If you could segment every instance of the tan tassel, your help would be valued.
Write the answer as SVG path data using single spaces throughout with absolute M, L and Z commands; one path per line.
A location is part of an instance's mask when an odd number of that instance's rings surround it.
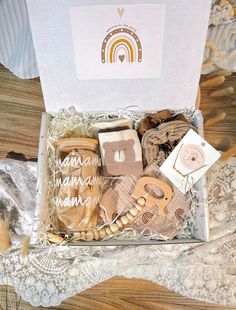
M 0 218 L 0 253 L 4 253 L 9 249 L 11 244 L 10 237 L 9 226 L 8 221 L 6 221 Z
M 235 99 L 232 103 L 231 101 L 231 105 L 236 106 L 236 101 Z
M 25 234 L 23 241 L 21 249 L 21 256 L 24 258 L 28 256 L 30 243 L 30 237 L 26 235 Z
M 210 49 L 210 52 L 215 54 L 215 55 L 219 53 L 219 51 L 215 44 L 213 42 L 209 41 L 207 41 L 206 44 L 206 48 Z M 215 64 L 213 63 L 215 62 L 211 59 L 211 55 L 210 53 L 210 58 L 207 59 L 202 65 L 202 69 L 205 69 L 210 67 Z
M 201 87 L 206 88 L 213 88 L 218 86 L 224 83 L 225 81 L 225 77 L 223 76 L 220 76 L 210 79 L 207 80 L 202 82 L 200 85 Z
M 195 105 L 196 109 L 199 109 L 201 104 L 201 91 L 199 86 L 198 89 L 196 101 Z
M 208 127 L 213 125 L 223 120 L 224 120 L 224 119 L 226 115 L 226 113 L 224 112 L 221 113 L 212 118 L 208 119 L 205 123 L 205 127 Z
M 234 92 L 234 88 L 232 87 L 228 87 L 212 92 L 211 94 L 210 92 L 210 97 L 214 98 L 219 97 L 229 96 L 233 94 Z
M 223 153 L 220 159 L 221 162 L 226 162 L 232 158 L 234 156 L 236 156 L 236 146 L 235 146 L 231 148 L 227 151 Z
M 222 71 L 218 71 L 208 75 L 207 78 L 210 79 L 220 76 L 228 77 L 232 75 L 232 72 L 224 70 L 220 70 Z

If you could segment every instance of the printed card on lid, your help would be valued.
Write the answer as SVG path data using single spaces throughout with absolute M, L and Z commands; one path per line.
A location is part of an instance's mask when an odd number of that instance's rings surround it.
M 123 5 L 119 6 L 115 5 L 104 6 L 74 7 L 70 7 L 70 14 L 75 55 L 76 70 L 78 78 L 83 80 L 98 79 L 126 79 L 149 78 L 160 78 L 161 76 L 163 45 L 166 4 L 155 4 L 153 5 Z M 89 31 L 82 31 L 87 28 Z
M 27 0 L 28 11 L 46 107 L 47 112 L 54 112 L 74 105 L 80 111 L 112 111 L 134 105 L 147 111 L 165 109 L 180 109 L 193 107 L 195 103 L 207 33 L 211 0 L 126 0 L 120 1 L 102 0 Z

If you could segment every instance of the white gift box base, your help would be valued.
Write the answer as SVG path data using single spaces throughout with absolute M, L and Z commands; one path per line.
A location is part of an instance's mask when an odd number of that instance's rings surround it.
M 74 105 L 79 112 L 94 111 L 113 111 L 132 105 L 139 106 L 142 110 L 157 111 L 164 109 L 179 111 L 193 109 L 198 87 L 210 12 L 211 0 L 75 0 L 27 0 L 29 16 L 46 108 L 47 113 L 43 113 L 40 138 L 38 165 L 38 193 L 33 241 L 38 241 L 38 230 L 40 223 L 47 214 L 40 211 L 47 210 L 47 179 L 48 175 L 47 158 L 47 119 L 49 114 Z M 96 44 L 97 40 L 105 42 L 110 29 L 122 31 L 125 24 L 127 32 L 134 31 L 142 42 L 136 51 L 138 58 L 140 49 L 143 53 L 134 66 L 130 63 L 122 64 L 123 58 L 118 59 L 116 64 L 102 66 L 100 57 L 104 50 Z M 109 245 L 185 243 L 191 242 L 208 241 L 209 235 L 207 202 L 205 184 L 205 177 L 198 182 L 200 204 L 196 211 L 196 221 L 194 229 L 194 239 L 162 241 L 151 240 L 147 241 L 120 241 L 116 240 L 76 243 L 76 245 L 99 245 L 104 244 Z M 203 135 L 202 117 L 200 111 L 195 111 L 194 123 Z M 87 59 L 91 54 L 91 62 L 82 63 Z M 149 61 L 154 54 L 157 59 Z M 92 50 L 89 45 L 94 45 Z
M 195 210 L 195 223 L 193 228 L 194 238 L 192 239 L 174 239 L 166 241 L 158 240 L 112 240 L 100 241 L 78 242 L 68 243 L 71 245 L 127 245 L 164 244 L 193 243 L 201 242 L 209 240 L 208 211 L 206 184 L 206 180 L 204 175 L 197 184 L 198 192 L 198 206 Z M 38 163 L 37 199 L 35 218 L 35 224 L 32 239 L 33 244 L 38 242 L 42 224 L 46 219 L 48 215 L 48 209 L 49 207 L 47 199 L 47 181 L 49 178 L 48 160 L 47 151 L 48 123 L 51 116 L 46 113 L 42 113 L 42 118 L 41 125 L 39 146 Z M 196 110 L 194 113 L 194 118 L 193 123 L 196 128 L 198 128 L 198 132 L 203 136 L 203 119 L 200 111 Z

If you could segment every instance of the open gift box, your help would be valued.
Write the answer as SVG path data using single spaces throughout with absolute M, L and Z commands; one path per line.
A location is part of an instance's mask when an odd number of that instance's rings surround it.
M 194 109 L 197 92 L 205 44 L 211 1 L 207 0 L 153 0 L 133 1 L 63 0 L 59 1 L 33 0 L 27 0 L 27 4 L 46 108 L 46 112 L 42 116 L 39 148 L 38 167 L 37 203 L 36 208 L 33 241 L 37 242 L 43 226 L 48 217 L 50 205 L 48 201 L 48 187 L 50 176 L 48 150 L 48 128 L 51 120 L 59 110 L 73 106 L 81 113 L 91 113 L 95 115 L 105 111 L 120 115 L 130 106 L 134 106 L 146 112 L 159 111 L 165 109 L 191 114 L 193 124 L 198 128 L 198 132 L 203 136 L 203 125 L 201 112 Z M 116 240 L 90 241 L 85 243 L 81 241 L 68 243 L 74 245 L 110 245 L 182 243 L 207 241 L 209 236 L 207 199 L 205 185 L 205 180 L 203 176 L 197 184 L 198 198 L 198 205 L 195 209 L 193 233 L 193 238 L 166 240 L 123 240 Z

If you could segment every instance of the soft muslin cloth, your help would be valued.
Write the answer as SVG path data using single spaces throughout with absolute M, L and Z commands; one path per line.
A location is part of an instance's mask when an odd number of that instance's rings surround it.
M 186 218 L 190 210 L 190 204 L 185 196 L 166 179 L 161 173 L 158 166 L 155 163 L 146 168 L 143 175 L 158 178 L 170 184 L 173 189 L 173 198 L 166 208 L 166 217 L 159 217 L 158 206 L 145 207 L 137 216 L 130 226 L 132 228 L 139 232 L 149 233 L 150 231 L 159 234 L 160 238 L 169 239 L 173 238 L 176 234 L 178 224 Z M 123 177 L 114 181 L 113 181 L 109 189 L 103 195 L 100 206 L 101 210 L 101 215 L 105 223 L 111 224 L 114 219 L 119 215 L 130 209 L 135 204 L 135 200 L 131 196 L 138 178 L 136 177 Z M 152 191 L 159 197 L 161 194 L 159 189 L 155 187 L 152 187 L 147 190 Z

